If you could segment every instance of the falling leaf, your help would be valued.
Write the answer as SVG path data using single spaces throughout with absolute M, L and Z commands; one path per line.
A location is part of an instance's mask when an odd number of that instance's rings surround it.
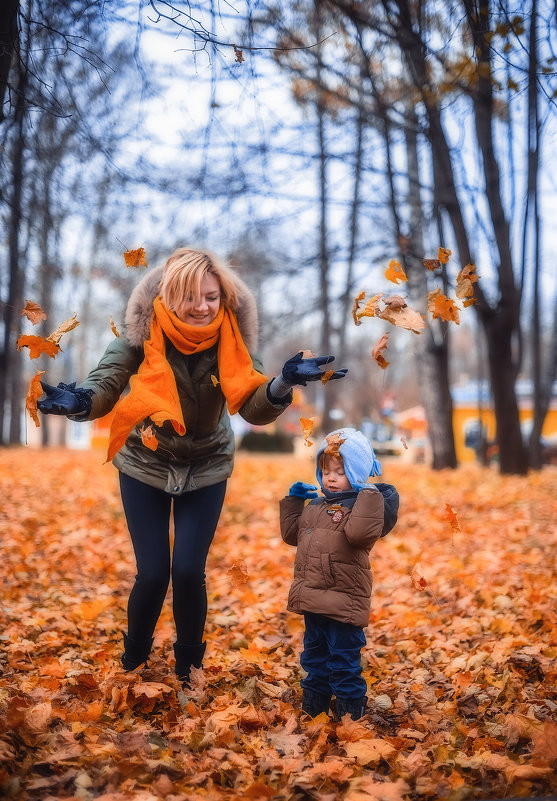
M 326 384 L 331 378 L 333 375 L 335 371 L 332 369 L 328 371 L 322 372 L 320 381 L 321 380 L 322 384 Z
M 400 440 L 404 448 L 405 449 L 407 450 L 408 449 L 408 445 L 404 436 L 402 436 L 401 435 Z
M 37 427 L 40 427 L 40 423 L 37 411 L 37 401 L 44 392 L 40 383 L 40 376 L 46 372 L 39 370 L 31 380 L 28 392 L 26 398 L 26 408 Z
M 439 318 L 448 322 L 453 321 L 459 324 L 460 321 L 458 309 L 452 300 L 444 295 L 438 286 L 436 289 L 428 293 L 428 309 L 432 314 L 433 318 Z
M 227 571 L 227 575 L 231 577 L 231 583 L 233 587 L 238 587 L 244 585 L 249 581 L 249 577 L 245 561 L 240 561 L 234 560 L 231 566 Z
M 77 318 L 77 313 L 74 313 L 74 315 L 59 325 L 54 332 L 53 332 L 47 337 L 48 341 L 58 344 L 63 334 L 64 334 L 72 330 L 80 324 Z
M 460 528 L 457 517 L 454 511 L 451 506 L 447 503 L 445 506 L 446 512 L 444 519 L 449 522 L 454 532 L 460 531 Z
M 478 281 L 478 277 L 475 273 L 475 266 L 471 264 L 467 264 L 457 275 L 456 288 L 456 296 L 461 299 L 465 298 L 469 299 L 473 297 L 474 289 L 472 285 Z
M 412 583 L 415 589 L 420 590 L 424 590 L 428 586 L 428 582 L 426 580 L 421 574 L 416 564 L 411 571 L 410 575 Z
M 241 63 L 245 60 L 243 56 L 243 51 L 240 49 L 235 45 L 233 45 L 233 47 L 235 55 L 235 61 L 239 63 Z
M 146 447 L 152 451 L 156 451 L 158 447 L 158 442 L 154 433 L 151 425 L 146 427 L 142 426 L 139 432 L 141 436 L 142 442 Z
M 433 271 L 440 268 L 442 266 L 442 262 L 438 259 L 423 259 L 423 263 L 427 270 Z
M 211 376 L 210 377 L 214 387 L 215 387 L 220 383 L 218 379 L 217 379 L 215 375 L 211 374 Z
M 386 361 L 383 355 L 383 351 L 388 347 L 388 333 L 384 333 L 378 342 L 374 346 L 372 350 L 372 357 L 381 368 L 384 369 L 391 363 Z
M 29 348 L 29 355 L 31 360 L 39 357 L 44 354 L 49 356 L 54 359 L 60 350 L 60 346 L 49 339 L 33 335 L 21 335 L 17 341 L 17 347 L 20 352 L 23 347 Z
M 448 262 L 450 257 L 453 251 L 440 247 L 438 251 L 438 260 L 443 264 L 449 263 Z
M 120 335 L 113 320 L 112 316 L 111 315 L 110 320 L 111 330 L 117 338 L 120 338 Z
M 326 437 L 327 445 L 324 451 L 325 454 L 333 456 L 339 456 L 339 450 L 341 446 L 345 440 L 339 433 L 334 433 L 336 434 L 331 434 Z
M 300 417 L 300 423 L 302 427 L 302 433 L 304 437 L 305 443 L 309 448 L 313 443 L 309 439 L 313 431 L 314 419 L 312 418 L 306 418 Z
M 426 324 L 422 316 L 406 305 L 405 301 L 398 296 L 394 296 L 389 298 L 385 298 L 377 304 L 376 316 L 386 320 L 392 324 L 412 331 L 417 334 L 426 328 Z M 386 306 L 382 309 L 383 304 Z
M 404 282 L 408 280 L 403 268 L 401 267 L 400 263 L 394 260 L 391 260 L 387 269 L 385 272 L 385 277 L 390 281 L 397 284 L 400 282 Z
M 41 306 L 31 301 L 27 300 L 26 305 L 21 314 L 27 317 L 34 326 L 43 320 L 46 320 L 47 317 Z
M 124 252 L 124 256 L 126 267 L 130 268 L 131 267 L 135 268 L 142 267 L 147 267 L 144 247 L 143 249 L 142 247 L 137 249 Z
M 361 325 L 361 321 L 358 316 L 359 306 L 360 302 L 364 299 L 366 294 L 364 290 L 355 298 L 352 310 L 352 314 L 355 325 Z

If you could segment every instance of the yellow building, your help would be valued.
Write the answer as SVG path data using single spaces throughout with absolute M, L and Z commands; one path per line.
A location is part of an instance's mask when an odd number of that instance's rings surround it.
M 481 423 L 488 443 L 493 443 L 495 439 L 495 417 L 487 383 L 480 385 L 474 381 L 462 386 L 452 388 L 451 392 L 453 400 L 453 423 L 456 453 L 459 462 L 476 460 L 476 451 L 474 446 L 477 441 Z M 519 381 L 516 385 L 517 396 L 521 425 L 525 438 L 530 431 L 533 412 L 531 381 Z M 557 443 L 557 393 L 555 393 L 545 420 L 542 432 L 542 438 Z

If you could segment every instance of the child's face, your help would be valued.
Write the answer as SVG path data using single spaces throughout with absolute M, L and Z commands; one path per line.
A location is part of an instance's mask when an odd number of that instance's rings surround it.
M 322 482 L 324 489 L 333 492 L 340 492 L 350 490 L 351 486 L 349 481 L 345 474 L 344 469 L 343 461 L 334 457 L 330 456 L 325 459 L 322 469 Z

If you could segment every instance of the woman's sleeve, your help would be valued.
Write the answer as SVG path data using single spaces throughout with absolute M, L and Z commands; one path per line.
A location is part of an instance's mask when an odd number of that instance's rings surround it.
M 96 367 L 89 374 L 85 380 L 77 385 L 80 389 L 87 389 L 92 391 L 90 414 L 84 418 L 80 416 L 80 420 L 87 419 L 92 420 L 102 417 L 112 410 L 126 387 L 131 376 L 138 370 L 143 358 L 143 351 L 130 345 L 126 338 L 122 336 L 110 344 Z
M 282 399 L 273 399 L 267 391 L 270 381 L 256 389 L 239 410 L 239 414 L 249 423 L 253 425 L 265 425 L 274 422 L 290 404 L 292 401 L 292 391 Z M 252 357 L 253 366 L 259 372 L 265 375 L 263 365 L 257 357 Z

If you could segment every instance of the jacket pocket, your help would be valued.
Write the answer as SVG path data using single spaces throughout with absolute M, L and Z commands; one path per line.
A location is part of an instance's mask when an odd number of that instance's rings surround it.
M 323 575 L 325 586 L 327 589 L 333 587 L 336 583 L 330 554 L 326 553 L 327 554 L 321 554 L 321 567 Z

